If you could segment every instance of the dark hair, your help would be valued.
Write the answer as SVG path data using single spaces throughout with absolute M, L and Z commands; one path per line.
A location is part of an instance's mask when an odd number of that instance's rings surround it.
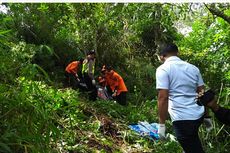
M 106 66 L 106 70 L 109 71 L 113 70 L 112 66 L 108 65 L 110 66 Z
M 178 47 L 174 44 L 170 44 L 168 45 L 162 50 L 161 50 L 160 54 L 161 56 L 165 56 L 169 53 L 178 53 Z
M 79 60 L 82 64 L 84 60 L 85 59 L 81 58 Z
M 88 51 L 87 55 L 89 55 L 96 54 L 95 50 L 92 50 Z
M 110 71 L 114 68 L 111 67 L 113 66 L 103 65 L 101 72 L 103 73 L 105 70 Z

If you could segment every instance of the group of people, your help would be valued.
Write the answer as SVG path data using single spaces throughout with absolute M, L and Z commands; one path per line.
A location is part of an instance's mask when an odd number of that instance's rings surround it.
M 71 85 L 74 89 L 78 88 L 83 90 L 87 90 L 89 93 L 89 100 L 95 101 L 97 98 L 98 94 L 98 90 L 99 88 L 106 92 L 106 95 L 117 102 L 122 105 L 127 105 L 126 95 L 128 91 L 123 79 L 118 73 L 113 70 L 111 66 L 109 66 L 103 65 L 102 69 L 101 70 L 101 76 L 98 77 L 98 84 L 96 84 L 94 72 L 95 72 L 95 60 L 96 54 L 94 50 L 92 50 L 87 53 L 87 55 L 85 59 L 81 59 L 78 61 L 74 61 L 67 65 L 66 70 L 65 68 L 67 80 L 69 85 Z
M 172 121 L 174 130 L 178 141 L 182 147 L 185 153 L 204 153 L 203 147 L 199 138 L 198 131 L 201 124 L 204 123 L 209 131 L 212 127 L 212 121 L 206 108 L 211 108 L 218 120 L 226 125 L 230 125 L 230 110 L 222 107 L 217 104 L 213 94 L 209 92 L 205 92 L 203 79 L 199 70 L 197 67 L 185 61 L 181 60 L 178 56 L 178 48 L 174 43 L 167 46 L 160 52 L 159 57 L 163 64 L 157 68 L 156 75 L 156 88 L 158 91 L 158 100 L 159 126 L 158 133 L 160 138 L 164 139 L 166 130 L 165 123 L 169 112 Z M 66 72 L 69 79 L 76 88 L 81 81 L 85 82 L 86 86 L 89 91 L 89 96 L 90 100 L 96 100 L 97 96 L 97 91 L 94 73 L 95 67 L 95 51 L 89 51 L 85 59 L 80 59 L 79 61 L 75 61 L 69 64 L 66 68 Z M 109 66 L 104 65 L 101 70 L 101 76 L 98 77 L 98 82 L 99 86 L 105 89 L 109 95 L 121 105 L 127 105 L 126 99 L 126 95 L 128 91 L 122 77 Z M 81 78 L 77 73 L 80 68 L 80 64 L 82 67 L 80 72 Z

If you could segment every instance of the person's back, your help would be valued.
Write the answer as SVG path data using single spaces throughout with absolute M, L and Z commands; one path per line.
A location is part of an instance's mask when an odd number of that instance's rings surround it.
M 74 61 L 69 64 L 67 66 L 65 70 L 66 72 L 76 74 L 78 69 L 78 66 L 80 62 L 78 61 Z
M 113 77 L 116 78 L 117 78 L 117 89 L 118 93 L 117 93 L 119 96 L 120 92 L 127 92 L 128 91 L 123 79 L 117 72 L 114 72 Z
M 204 107 L 197 104 L 196 101 L 197 92 L 199 92 L 204 89 L 204 83 L 198 68 L 193 65 L 181 60 L 178 56 L 178 49 L 176 45 L 172 44 L 166 47 L 160 54 L 160 59 L 165 63 L 157 68 L 156 75 L 156 88 L 158 91 L 158 100 L 159 122 L 159 126 L 158 133 L 160 138 L 165 138 L 165 121 L 167 118 L 168 111 L 172 120 L 174 130 L 178 141 L 181 145 L 185 153 L 204 153 L 199 137 L 198 132 L 200 126 L 203 121 Z
M 125 84 L 123 79 L 118 73 L 114 71 L 109 67 L 110 68 L 104 68 L 105 70 L 105 75 L 106 83 L 109 87 L 113 93 L 112 96 L 119 104 L 123 105 L 127 105 L 126 96 L 126 95 L 128 91 Z
M 198 68 L 193 65 L 181 60 L 181 59 L 175 56 L 172 56 L 165 61 L 165 63 L 158 68 L 158 72 L 161 69 L 168 73 L 169 81 L 169 108 L 168 108 L 171 118 L 173 121 L 180 120 L 194 120 L 198 119 L 203 115 L 204 111 L 204 107 L 197 105 L 196 100 L 197 92 L 197 88 L 198 86 L 203 84 L 203 80 L 199 80 L 200 78 L 200 73 Z
M 73 90 L 74 89 L 82 87 L 80 86 L 81 76 L 82 76 L 80 71 L 78 70 L 82 68 L 81 67 L 83 60 L 81 57 L 78 61 L 73 61 L 66 66 L 65 71 L 66 80 L 66 84 L 68 84 L 68 86 L 72 86 Z
M 122 77 L 116 72 L 112 70 L 111 71 L 110 73 L 112 74 L 106 76 L 106 81 L 108 85 L 109 85 L 112 90 L 115 90 L 115 87 L 119 92 L 123 91 L 126 92 L 127 90 L 126 86 Z

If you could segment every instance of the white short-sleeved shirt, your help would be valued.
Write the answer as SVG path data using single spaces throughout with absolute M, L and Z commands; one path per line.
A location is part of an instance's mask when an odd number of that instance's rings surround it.
M 182 60 L 176 56 L 171 56 L 160 66 L 157 68 L 156 75 L 156 88 L 159 89 L 168 89 L 169 91 L 168 111 L 170 115 L 172 121 L 185 120 L 196 120 L 202 117 L 204 113 L 204 107 L 200 106 L 196 103 L 197 87 L 200 86 L 204 85 L 204 83 L 200 73 L 199 69 L 195 66 Z

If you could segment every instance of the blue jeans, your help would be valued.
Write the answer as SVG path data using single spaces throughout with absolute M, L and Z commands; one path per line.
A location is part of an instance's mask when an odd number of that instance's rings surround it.
M 203 121 L 203 118 L 201 118 L 197 120 L 189 120 L 175 121 L 174 120 L 173 125 L 178 142 L 179 142 L 183 149 L 185 153 L 204 153 L 204 151 L 201 144 L 198 134 L 199 127 Z

